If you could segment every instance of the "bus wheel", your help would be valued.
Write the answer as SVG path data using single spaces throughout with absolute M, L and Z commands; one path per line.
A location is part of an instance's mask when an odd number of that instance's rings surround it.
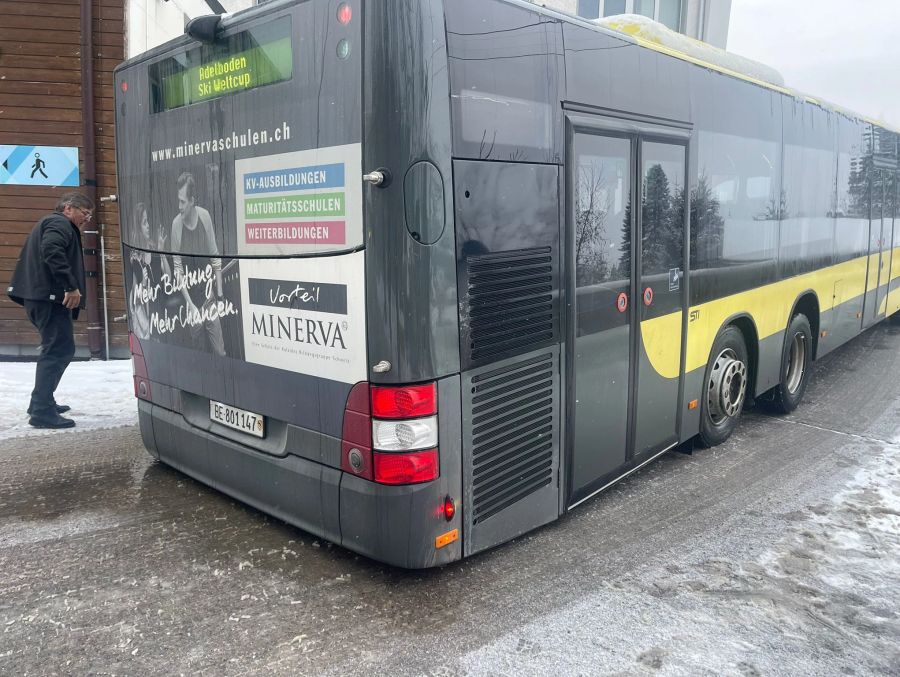
M 771 404 L 774 410 L 781 413 L 789 413 L 795 410 L 800 403 L 807 387 L 811 366 L 812 350 L 811 327 L 807 317 L 802 314 L 797 314 L 792 319 L 787 329 L 783 351 L 781 374 L 781 383 L 774 389 Z
M 705 374 L 705 389 L 701 412 L 700 437 L 703 444 L 709 448 L 726 441 L 737 425 L 745 401 L 748 384 L 748 355 L 744 339 L 740 330 L 733 325 L 725 328 L 716 339 Z

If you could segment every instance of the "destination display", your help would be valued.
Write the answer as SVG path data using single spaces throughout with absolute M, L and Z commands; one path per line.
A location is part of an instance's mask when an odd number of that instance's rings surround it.
M 293 57 L 289 21 L 281 20 L 240 32 L 213 45 L 206 45 L 152 65 L 150 69 L 151 103 L 153 112 L 161 112 L 287 80 L 293 76 Z

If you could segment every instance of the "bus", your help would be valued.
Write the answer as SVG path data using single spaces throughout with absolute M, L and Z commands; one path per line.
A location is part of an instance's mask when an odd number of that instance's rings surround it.
M 235 14 L 194 18 L 183 36 L 122 64 L 115 73 L 118 180 L 131 347 L 141 438 L 153 457 L 197 480 L 328 541 L 394 566 L 427 569 L 487 550 L 555 519 L 667 451 L 725 442 L 751 399 L 787 413 L 800 404 L 814 361 L 900 309 L 897 132 L 785 88 L 649 41 L 518 0 L 274 0 Z

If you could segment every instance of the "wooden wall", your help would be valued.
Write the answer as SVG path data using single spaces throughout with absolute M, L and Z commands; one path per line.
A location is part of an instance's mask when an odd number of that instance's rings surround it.
M 0 0 L 0 145 L 78 146 L 81 164 L 81 181 L 85 182 L 81 110 L 82 106 L 80 0 Z M 0 184 L 0 354 L 32 354 L 40 339 L 26 318 L 24 311 L 4 294 L 22 244 L 36 221 L 53 209 L 60 194 L 75 188 L 33 187 Z M 95 141 L 97 165 L 97 197 L 116 193 L 114 129 L 113 68 L 125 58 L 124 0 L 93 0 Z M 107 289 L 98 289 L 102 324 L 103 298 L 107 297 L 111 349 L 127 349 L 127 329 L 124 322 L 113 323 L 111 319 L 125 314 L 125 305 L 117 206 L 98 203 L 93 225 L 101 225 L 107 252 L 106 269 Z M 82 313 L 75 330 L 80 353 L 87 349 L 86 314 Z

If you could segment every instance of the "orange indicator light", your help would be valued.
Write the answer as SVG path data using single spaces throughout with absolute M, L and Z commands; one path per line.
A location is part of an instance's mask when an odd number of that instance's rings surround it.
M 442 548 L 458 540 L 459 536 L 459 529 L 453 529 L 452 531 L 448 532 L 437 537 L 435 541 L 435 545 L 436 549 Z
M 699 400 L 695 399 L 691 401 L 690 401 L 688 405 L 688 410 L 693 410 L 697 408 L 699 404 Z

